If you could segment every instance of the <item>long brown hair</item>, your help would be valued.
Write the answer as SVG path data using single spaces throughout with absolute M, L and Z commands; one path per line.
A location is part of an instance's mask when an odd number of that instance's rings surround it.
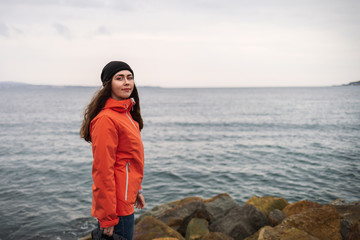
M 112 80 L 111 80 L 104 83 L 104 87 L 95 93 L 91 101 L 85 110 L 82 125 L 80 129 L 80 137 L 86 141 L 91 143 L 90 128 L 90 124 L 91 122 L 105 106 L 106 102 L 111 96 L 111 84 Z M 140 106 L 140 101 L 137 89 L 134 83 L 134 88 L 132 94 L 131 92 L 130 98 L 134 98 L 136 104 L 131 108 L 130 113 L 133 119 L 138 122 L 140 131 L 142 130 L 143 126 L 143 120 L 141 115 Z

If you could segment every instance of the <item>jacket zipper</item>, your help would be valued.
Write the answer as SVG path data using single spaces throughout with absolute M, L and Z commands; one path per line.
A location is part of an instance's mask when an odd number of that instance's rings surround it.
M 130 167 L 130 163 L 129 161 L 126 165 L 126 183 L 125 196 L 125 200 L 127 200 L 128 186 Z M 133 125 L 136 130 L 138 130 L 138 129 L 135 124 L 131 117 L 129 116 L 128 111 L 126 111 L 126 115 L 129 119 Z M 135 99 L 131 99 L 131 102 L 135 101 L 133 100 Z
M 127 111 L 126 114 L 129 119 L 135 128 L 137 131 L 138 129 L 133 121 L 129 115 Z
M 126 167 L 126 181 L 125 196 L 125 200 L 127 200 L 128 186 L 129 178 L 130 166 L 130 162 L 127 162 Z
M 138 128 L 136 126 L 133 120 L 129 115 L 129 111 L 126 111 L 126 115 L 129 119 L 133 125 L 135 129 L 139 131 L 140 132 Z M 135 102 L 133 98 L 131 98 L 131 105 L 132 103 L 131 107 L 133 107 L 133 103 Z M 141 133 L 140 136 L 141 138 Z

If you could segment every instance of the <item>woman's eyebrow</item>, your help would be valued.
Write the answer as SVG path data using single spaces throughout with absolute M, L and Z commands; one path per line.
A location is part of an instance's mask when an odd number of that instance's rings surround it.
M 114 76 L 120 76 L 124 77 L 125 75 L 123 74 L 117 74 Z M 127 75 L 128 76 L 132 76 L 131 72 L 130 74 Z

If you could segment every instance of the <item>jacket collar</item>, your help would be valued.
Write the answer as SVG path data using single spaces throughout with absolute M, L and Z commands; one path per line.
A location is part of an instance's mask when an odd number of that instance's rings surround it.
M 130 111 L 132 106 L 135 105 L 135 100 L 132 98 L 127 99 L 118 101 L 110 97 L 107 101 L 104 108 L 102 109 L 111 109 L 118 112 L 126 112 Z

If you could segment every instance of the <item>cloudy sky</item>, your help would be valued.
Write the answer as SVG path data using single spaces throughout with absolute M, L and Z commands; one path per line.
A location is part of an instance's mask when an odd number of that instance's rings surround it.
M 360 80 L 360 0 L 165 0 L 135 0 L 129 1 L 111 0 L 0 0 L 0 81 L 15 81 L 35 84 L 100 86 L 100 73 L 104 65 L 111 60 L 122 60 L 128 62 L 134 70 L 136 82 L 141 86 L 186 87 L 309 86 L 324 86 L 341 84 Z

